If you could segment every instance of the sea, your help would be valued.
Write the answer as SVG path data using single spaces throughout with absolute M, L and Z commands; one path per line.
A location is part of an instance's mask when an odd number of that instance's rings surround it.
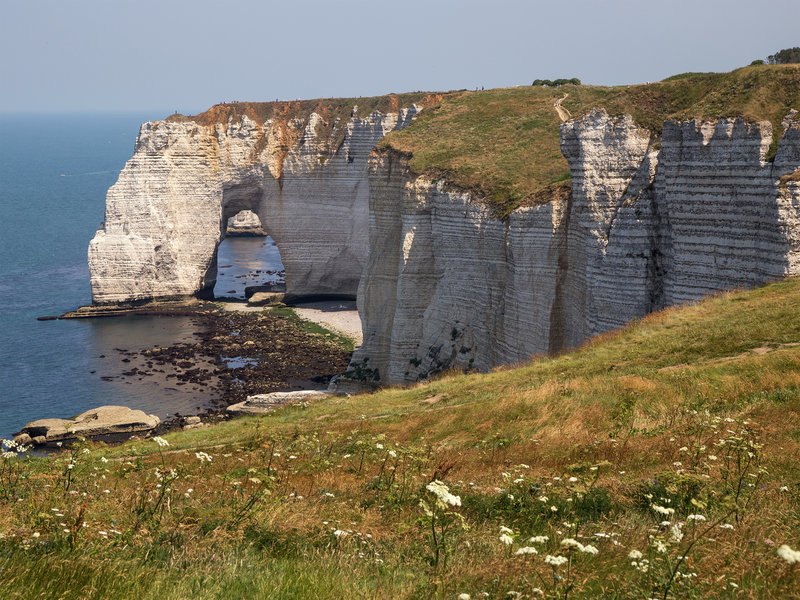
M 89 241 L 104 218 L 105 195 L 132 154 L 140 123 L 165 117 L 167 113 L 129 112 L 125 113 L 19 114 L 0 113 L 0 210 L 0 437 L 7 439 L 33 419 L 53 417 L 67 418 L 104 404 L 124 405 L 166 418 L 178 414 L 196 414 L 214 399 L 194 391 L 171 388 L 162 382 L 121 380 L 113 377 L 125 368 L 118 349 L 137 350 L 195 339 L 201 325 L 193 317 L 127 316 L 94 319 L 37 321 L 37 317 L 59 315 L 92 302 L 86 253 Z M 264 272 L 282 270 L 278 249 L 270 238 L 228 238 L 219 246 L 219 276 L 215 295 L 243 298 L 245 285 L 253 285 Z

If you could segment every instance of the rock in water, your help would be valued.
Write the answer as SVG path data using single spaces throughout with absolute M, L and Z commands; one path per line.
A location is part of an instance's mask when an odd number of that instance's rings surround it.
M 21 433 L 29 435 L 35 442 L 43 437 L 45 443 L 73 440 L 82 437 L 88 437 L 100 435 L 141 432 L 153 429 L 160 423 L 160 419 L 154 415 L 148 415 L 140 410 L 134 410 L 127 407 L 109 405 L 89 410 L 71 419 L 41 419 L 29 423 L 23 428 Z

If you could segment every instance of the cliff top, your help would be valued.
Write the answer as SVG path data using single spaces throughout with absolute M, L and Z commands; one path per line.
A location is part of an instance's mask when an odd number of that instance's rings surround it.
M 763 65 L 742 68 L 728 73 L 685 73 L 657 82 L 627 86 L 608 87 L 566 84 L 558 88 L 534 86 L 440 93 L 419 92 L 368 97 L 265 102 L 236 102 L 219 104 L 196 116 L 171 115 L 166 121 L 193 121 L 203 125 L 239 121 L 243 115 L 261 124 L 271 119 L 280 127 L 286 151 L 300 139 L 303 130 L 301 126 L 313 111 L 322 117 L 316 132 L 334 152 L 344 139 L 345 128 L 340 126 L 354 114 L 363 118 L 374 111 L 391 112 L 416 104 L 425 108 L 409 128 L 391 133 L 378 144 L 378 151 L 396 151 L 407 155 L 412 172 L 443 178 L 458 188 L 474 191 L 488 202 L 500 218 L 517 208 L 565 197 L 569 191 L 569 167 L 560 150 L 560 127 L 563 118 L 580 117 L 598 106 L 613 115 L 630 114 L 638 124 L 659 136 L 664 120 L 698 118 L 706 121 L 723 117 L 740 117 L 750 121 L 770 121 L 773 126 L 773 143 L 768 157 L 773 156 L 782 131 L 781 122 L 791 108 L 800 110 L 800 65 Z
M 472 190 L 488 200 L 499 216 L 504 216 L 521 205 L 543 202 L 565 194 L 569 184 L 569 166 L 561 153 L 559 130 L 562 121 L 557 108 L 567 112 L 564 117 L 580 117 L 596 107 L 604 108 L 612 115 L 631 114 L 637 123 L 659 136 L 664 120 L 697 118 L 707 120 L 723 117 L 741 117 L 750 121 L 771 121 L 773 126 L 772 157 L 782 130 L 780 123 L 791 108 L 800 109 L 800 65 L 749 66 L 729 73 L 690 73 L 673 76 L 663 81 L 637 85 L 612 87 L 564 85 L 559 88 L 531 86 L 449 94 L 427 108 L 410 127 L 390 134 L 377 145 L 380 151 L 396 150 L 410 156 L 410 167 L 414 173 L 441 176 L 460 188 Z

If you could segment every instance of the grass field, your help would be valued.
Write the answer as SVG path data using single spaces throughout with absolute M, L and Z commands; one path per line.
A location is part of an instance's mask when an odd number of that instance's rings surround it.
M 473 598 L 792 598 L 800 582 L 800 498 L 800 318 L 800 280 L 792 279 L 751 291 L 723 294 L 696 304 L 659 312 L 568 354 L 486 374 L 448 375 L 424 385 L 283 408 L 275 413 L 111 447 L 80 445 L 49 458 L 0 457 L 0 590 L 5 598 L 458 598 L 464 593 Z

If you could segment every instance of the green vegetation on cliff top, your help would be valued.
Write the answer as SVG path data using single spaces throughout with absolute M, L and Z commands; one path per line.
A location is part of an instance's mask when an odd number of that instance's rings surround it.
M 561 106 L 573 117 L 580 117 L 596 107 L 602 107 L 613 115 L 630 114 L 638 124 L 660 135 L 663 122 L 668 119 L 739 117 L 752 121 L 769 121 L 773 124 L 774 148 L 782 131 L 781 122 L 791 108 L 800 110 L 800 65 L 747 67 L 728 73 L 689 73 L 668 78 L 664 81 L 632 86 L 608 87 L 564 85 L 559 88 L 521 87 L 449 94 L 437 104 L 425 110 L 409 128 L 390 134 L 377 145 L 379 149 L 394 149 L 410 156 L 410 168 L 417 174 L 441 175 L 458 187 L 475 191 L 487 199 L 500 217 L 521 205 L 549 200 L 563 183 L 569 170 L 559 146 L 560 119 L 553 103 L 562 98 Z
M 196 598 L 457 598 L 638 599 L 790 598 L 799 589 L 800 566 L 788 551 L 800 551 L 800 334 L 800 280 L 792 279 L 750 291 L 722 294 L 698 304 L 659 312 L 569 354 L 487 374 L 453 375 L 414 387 L 285 407 L 267 416 L 236 419 L 216 426 L 165 435 L 168 447 L 148 439 L 109 449 L 99 445 L 27 460 L 0 454 L 0 593 L 9 598 Z

